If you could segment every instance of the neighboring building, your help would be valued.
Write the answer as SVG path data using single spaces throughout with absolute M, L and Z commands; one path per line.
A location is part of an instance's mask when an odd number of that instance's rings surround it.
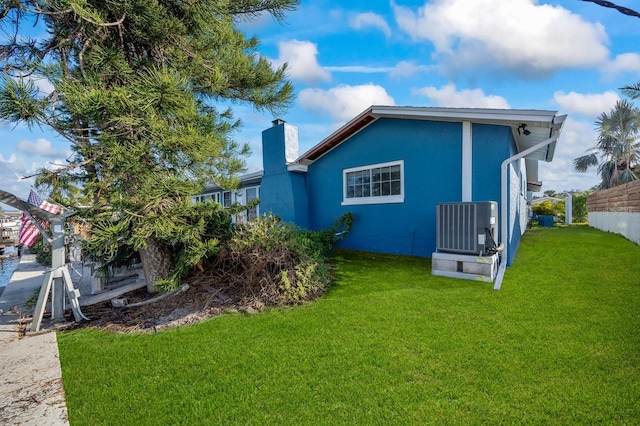
M 2 211 L 0 214 L 0 229 L 8 229 L 17 230 L 21 227 L 22 221 L 22 212 L 10 212 Z
M 436 203 L 470 201 L 497 201 L 501 212 L 499 240 L 507 247 L 508 264 L 512 261 L 527 223 L 527 192 L 539 190 L 538 161 L 551 161 L 566 116 L 556 116 L 556 111 L 377 106 L 373 105 L 303 155 L 298 157 L 297 128 L 277 119 L 272 127 L 263 132 L 263 172 L 247 175 L 238 191 L 226 191 L 212 186 L 201 197 L 210 197 L 224 205 L 256 196 L 262 200 L 256 212 L 246 212 L 250 216 L 271 212 L 285 220 L 310 229 L 328 228 L 346 212 L 354 213 L 354 228 L 339 245 L 343 247 L 369 251 L 430 257 L 436 248 Z
M 242 177 L 240 186 L 237 189 L 231 190 L 224 189 L 215 184 L 206 187 L 203 193 L 194 197 L 194 201 L 198 202 L 202 202 L 210 200 L 217 202 L 226 208 L 236 204 L 245 205 L 260 197 L 260 186 L 263 172 L 248 174 Z M 260 205 L 247 209 L 233 218 L 234 222 L 243 223 L 260 215 Z

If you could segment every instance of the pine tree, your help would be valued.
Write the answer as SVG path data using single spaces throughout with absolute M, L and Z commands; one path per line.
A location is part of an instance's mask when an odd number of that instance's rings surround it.
M 202 239 L 205 223 L 193 215 L 190 199 L 207 181 L 232 186 L 237 173 L 243 169 L 248 148 L 234 141 L 233 136 L 241 124 L 229 109 L 220 110 L 215 106 L 227 101 L 239 101 L 276 114 L 287 108 L 292 98 L 292 87 L 286 78 L 286 66 L 275 68 L 256 52 L 260 42 L 238 31 L 237 23 L 267 12 L 278 20 L 297 7 L 298 0 L 192 0 L 188 1 L 148 0 L 105 1 L 101 0 L 21 1 L 3 2 L 0 8 L 0 28 L 11 37 L 0 46 L 0 63 L 3 73 L 0 91 L 0 118 L 33 126 L 47 126 L 69 141 L 74 154 L 66 167 L 56 170 L 42 170 L 37 182 L 53 188 L 60 199 L 72 204 L 80 198 L 91 206 L 86 215 L 91 221 L 104 255 L 114 256 L 124 245 L 139 251 L 151 291 L 154 282 L 177 278 L 172 243 L 181 242 L 194 253 L 205 255 L 215 250 L 215 246 Z M 36 21 L 44 22 L 48 32 L 44 38 L 32 39 L 25 30 Z M 53 86 L 51 93 L 42 93 L 35 84 L 36 79 L 47 79 Z

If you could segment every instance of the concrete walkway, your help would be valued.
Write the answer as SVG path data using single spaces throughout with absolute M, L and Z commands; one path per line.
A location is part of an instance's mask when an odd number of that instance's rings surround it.
M 26 325 L 30 325 L 31 311 L 27 312 L 25 302 L 34 295 L 36 291 L 43 283 L 45 268 L 35 261 L 35 255 L 23 255 L 17 268 L 14 272 L 9 283 L 0 296 L 0 425 L 46 425 L 50 426 L 69 425 L 56 337 L 55 332 L 42 332 L 21 337 L 19 333 L 20 324 L 27 319 Z

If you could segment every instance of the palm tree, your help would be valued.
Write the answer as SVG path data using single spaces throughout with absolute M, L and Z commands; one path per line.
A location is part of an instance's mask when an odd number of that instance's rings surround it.
M 640 164 L 640 110 L 625 100 L 619 100 L 609 114 L 603 112 L 595 122 L 598 135 L 596 145 L 588 150 L 588 154 L 574 159 L 575 170 L 579 172 L 586 172 L 590 166 L 597 166 L 601 179 L 600 189 L 605 189 L 638 179 L 633 170 Z

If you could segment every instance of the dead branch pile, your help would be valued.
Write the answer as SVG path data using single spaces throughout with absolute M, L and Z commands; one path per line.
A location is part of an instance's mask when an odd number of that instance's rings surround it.
M 318 275 L 321 266 L 316 262 L 310 259 L 301 259 L 299 255 L 282 244 L 267 248 L 263 246 L 252 246 L 239 250 L 222 249 L 210 271 L 212 281 L 230 293 L 247 303 L 260 302 L 267 306 L 277 306 L 293 304 L 312 299 L 324 290 L 324 283 Z

